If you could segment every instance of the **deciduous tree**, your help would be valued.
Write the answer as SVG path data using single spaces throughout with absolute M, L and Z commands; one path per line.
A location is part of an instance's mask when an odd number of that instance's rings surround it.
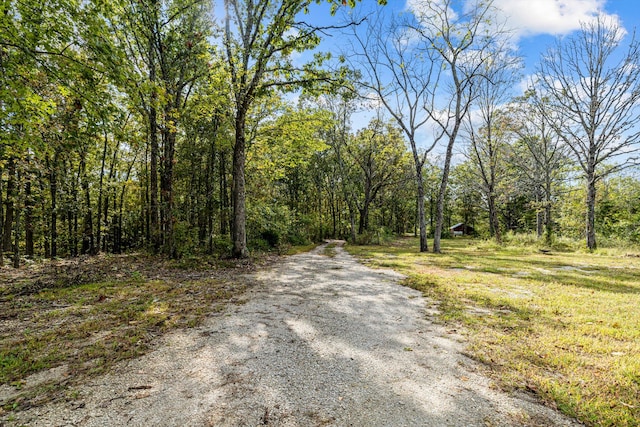
M 224 41 L 230 78 L 230 87 L 234 104 L 235 140 L 233 155 L 233 183 L 232 187 L 233 223 L 232 237 L 233 245 L 233 257 L 248 257 L 246 229 L 245 163 L 246 159 L 246 131 L 247 115 L 256 98 L 263 96 L 271 89 L 276 88 L 288 90 L 311 85 L 321 81 L 329 81 L 336 78 L 318 67 L 326 57 L 319 54 L 311 61 L 300 66 L 293 63 L 291 53 L 311 50 L 318 46 L 321 32 L 328 31 L 335 27 L 329 26 L 320 27 L 305 21 L 302 15 L 308 12 L 312 3 L 322 3 L 318 0 L 225 0 L 225 22 Z M 329 0 L 334 10 L 340 2 Z M 355 0 L 348 0 L 350 5 L 355 4 Z
M 636 154 L 640 137 L 638 126 L 640 122 L 640 44 L 632 34 L 624 47 L 625 31 L 619 24 L 603 16 L 598 16 L 593 22 L 583 23 L 579 34 L 560 40 L 542 57 L 537 74 L 539 95 L 545 97 L 542 110 L 548 122 L 567 145 L 580 165 L 586 185 L 586 247 L 592 250 L 596 248 L 595 215 L 597 182 L 607 176 L 637 163 L 638 158 Z

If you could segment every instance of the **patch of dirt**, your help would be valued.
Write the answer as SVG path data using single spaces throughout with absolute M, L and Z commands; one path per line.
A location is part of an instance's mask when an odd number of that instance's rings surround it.
M 119 363 L 107 374 L 87 381 L 67 400 L 25 410 L 0 418 L 0 423 L 9 426 L 94 426 L 117 425 L 140 426 L 258 426 L 461 426 L 573 426 L 579 424 L 527 396 L 511 395 L 498 391 L 480 372 L 475 362 L 464 356 L 464 338 L 433 321 L 433 302 L 423 298 L 419 292 L 400 286 L 398 274 L 367 268 L 349 256 L 336 241 L 335 257 L 322 256 L 323 246 L 305 254 L 295 255 L 270 268 L 257 270 L 252 277 L 259 283 L 246 292 L 246 304 L 232 306 L 219 315 L 210 317 L 198 328 L 178 330 L 165 335 L 152 352 L 140 358 Z
M 62 383 L 69 374 L 69 369 L 67 365 L 63 365 L 33 374 L 15 384 L 0 384 L 0 402 L 7 402 L 16 399 L 24 393 L 24 388 L 34 389 L 38 387 L 53 383 Z

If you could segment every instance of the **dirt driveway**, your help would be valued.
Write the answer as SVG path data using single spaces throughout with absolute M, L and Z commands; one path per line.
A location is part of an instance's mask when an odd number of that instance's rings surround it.
M 389 271 L 373 270 L 360 264 L 338 247 L 334 257 L 323 256 L 323 246 L 309 253 L 293 256 L 274 268 L 258 273 L 259 285 L 247 292 L 245 302 L 207 320 L 202 327 L 175 332 L 166 336 L 156 350 L 141 358 L 120 364 L 108 375 L 91 380 L 75 391 L 69 401 L 18 412 L 6 425 L 55 426 L 463 426 L 579 425 L 525 396 L 511 396 L 496 390 L 487 379 L 478 374 L 474 362 L 460 354 L 465 344 L 460 336 L 431 321 L 430 303 L 417 292 L 398 285 L 399 275 Z

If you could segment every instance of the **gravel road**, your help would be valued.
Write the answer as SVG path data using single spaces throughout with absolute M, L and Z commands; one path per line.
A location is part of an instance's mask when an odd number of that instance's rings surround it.
M 54 426 L 468 426 L 571 426 L 579 424 L 524 396 L 507 395 L 492 387 L 490 381 L 479 374 L 473 362 L 461 354 L 465 344 L 463 338 L 432 321 L 433 309 L 420 293 L 397 284 L 400 276 L 394 272 L 370 269 L 357 262 L 338 246 L 335 257 L 324 256 L 320 247 L 311 252 L 290 257 L 274 268 L 257 274 L 258 283 L 246 295 L 247 301 L 209 319 L 202 327 L 170 333 L 154 351 L 141 358 L 120 364 L 108 375 L 91 380 L 78 389 L 72 400 L 16 413 L 16 418 L 5 425 Z

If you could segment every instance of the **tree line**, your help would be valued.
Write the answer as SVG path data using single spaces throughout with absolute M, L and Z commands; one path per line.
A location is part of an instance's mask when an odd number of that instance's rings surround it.
M 420 237 L 420 251 L 428 251 L 427 238 L 431 236 L 435 253 L 454 222 L 464 222 L 499 241 L 504 231 L 535 232 L 550 243 L 556 234 L 585 238 L 588 248 L 596 248 L 595 233 L 638 238 L 640 184 L 631 172 L 638 143 L 639 53 L 637 41 L 627 42 L 619 25 L 599 18 L 548 50 L 525 95 L 512 97 L 520 62 L 491 2 L 479 1 L 462 13 L 450 14 L 451 1 L 427 1 L 417 10 L 391 19 L 382 4 L 367 16 L 353 1 L 277 0 L 227 0 L 215 3 L 181 0 L 121 0 L 106 2 L 8 0 L 0 11 L 0 264 L 10 258 L 17 268 L 24 256 L 53 258 L 143 248 L 173 257 L 199 252 L 246 257 L 250 250 L 338 237 L 370 243 L 390 234 L 413 232 Z M 346 41 L 341 57 L 317 52 L 325 35 L 338 34 Z M 357 125 L 361 111 L 371 111 L 369 123 Z

